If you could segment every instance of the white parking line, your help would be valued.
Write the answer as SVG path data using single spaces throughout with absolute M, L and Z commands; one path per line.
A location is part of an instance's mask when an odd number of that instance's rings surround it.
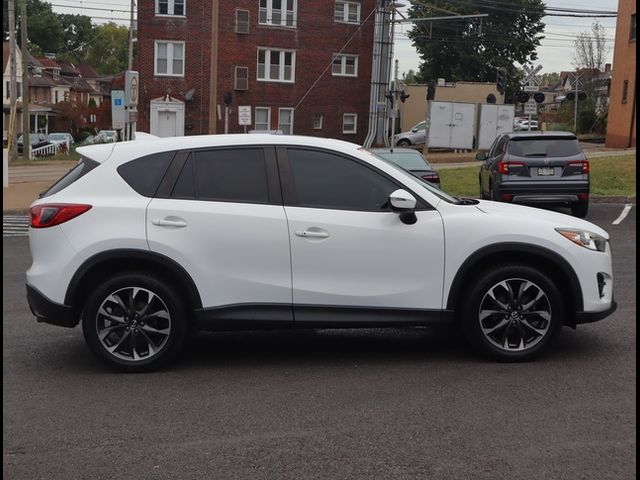
M 632 207 L 632 205 L 630 204 L 626 204 L 624 208 L 620 215 L 617 219 L 612 222 L 613 225 L 617 225 L 619 224 L 625 219 Z

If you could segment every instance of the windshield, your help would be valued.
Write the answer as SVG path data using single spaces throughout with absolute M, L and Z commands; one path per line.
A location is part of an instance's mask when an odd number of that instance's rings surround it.
M 514 138 L 509 142 L 507 151 L 512 155 L 523 157 L 566 157 L 578 155 L 582 152 L 576 137 L 546 137 L 530 138 L 524 137 L 522 138 Z
M 389 165 L 406 175 L 410 175 L 412 179 L 416 181 L 421 184 L 421 185 L 439 198 L 449 203 L 458 204 L 462 202 L 460 200 L 435 187 L 427 181 L 405 169 L 393 162 L 381 156 L 377 153 L 369 152 Z
M 419 152 L 396 151 L 392 152 L 388 151 L 376 151 L 375 154 L 385 159 L 393 162 L 405 169 L 410 170 L 426 170 L 432 168 L 429 164 Z

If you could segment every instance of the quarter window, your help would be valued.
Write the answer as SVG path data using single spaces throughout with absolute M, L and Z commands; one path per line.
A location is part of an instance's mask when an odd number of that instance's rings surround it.
M 332 71 L 333 76 L 344 76 L 357 77 L 358 62 L 358 58 L 356 55 L 352 55 L 334 54 L 333 58 Z
M 276 50 L 259 48 L 258 53 L 257 78 L 260 81 L 265 81 L 294 82 L 295 68 L 295 52 L 287 50 Z
M 288 154 L 298 204 L 303 207 L 368 211 L 385 211 L 389 209 L 388 200 L 389 195 L 398 188 L 396 184 L 374 170 L 355 161 L 329 152 L 290 148 Z
M 201 200 L 222 201 L 244 203 L 268 203 L 267 175 L 263 149 L 259 148 L 248 149 L 224 149 L 205 151 L 198 151 L 193 153 L 196 193 L 196 197 Z M 183 173 L 188 174 L 188 170 L 183 169 Z
M 352 2 L 340 1 L 336 1 L 335 6 L 334 14 L 334 18 L 335 22 L 346 23 L 358 24 L 360 21 L 360 3 Z
M 291 27 L 296 27 L 297 11 L 297 0 L 260 0 L 259 13 L 259 24 Z
M 171 42 L 155 41 L 155 69 L 154 74 L 157 76 L 184 76 L 184 42 Z
M 156 15 L 164 15 L 185 16 L 185 0 L 156 0 Z
M 353 134 L 357 133 L 357 114 L 348 113 L 343 115 L 343 134 Z
M 136 159 L 119 166 L 117 170 L 121 177 L 138 193 L 146 197 L 153 197 L 169 165 L 176 152 L 164 152 Z

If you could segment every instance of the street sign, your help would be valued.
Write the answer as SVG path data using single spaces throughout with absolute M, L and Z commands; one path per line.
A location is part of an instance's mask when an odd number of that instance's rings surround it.
M 125 75 L 125 106 L 130 107 L 137 106 L 138 102 L 139 92 L 139 75 L 137 71 L 126 70 Z
M 239 125 L 243 126 L 247 126 L 252 125 L 251 106 L 238 106 L 238 119 Z
M 537 92 L 539 91 L 539 87 L 536 85 L 525 85 L 523 89 L 524 89 L 525 92 Z
M 537 112 L 537 103 L 535 100 L 531 99 L 525 104 L 524 105 L 524 114 L 529 115 L 535 115 Z
M 125 92 L 122 90 L 112 90 L 111 93 L 112 121 L 112 128 L 117 130 L 125 128 L 125 101 L 124 103 Z

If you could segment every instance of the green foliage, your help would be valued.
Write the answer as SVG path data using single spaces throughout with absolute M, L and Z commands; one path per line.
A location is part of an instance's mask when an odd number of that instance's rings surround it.
M 444 78 L 449 81 L 470 81 L 495 82 L 497 68 L 505 68 L 507 73 L 507 86 L 506 97 L 509 101 L 518 90 L 522 73 L 515 67 L 514 63 L 527 64 L 537 59 L 536 49 L 539 45 L 544 26 L 542 22 L 544 7 L 542 0 L 513 0 L 508 7 L 488 2 L 480 4 L 476 2 L 461 2 L 454 0 L 440 0 L 436 9 L 425 3 L 413 3 L 408 15 L 412 18 L 443 16 L 443 10 L 466 15 L 481 13 L 489 13 L 490 17 L 472 19 L 448 20 L 416 23 L 408 34 L 423 61 L 420 66 L 419 75 L 426 80 Z
M 84 59 L 86 63 L 93 66 L 100 74 L 111 74 L 126 70 L 128 63 L 128 53 L 129 31 L 127 27 L 123 26 L 119 26 L 112 22 L 94 26 L 94 36 L 97 41 L 93 41 L 87 49 Z

